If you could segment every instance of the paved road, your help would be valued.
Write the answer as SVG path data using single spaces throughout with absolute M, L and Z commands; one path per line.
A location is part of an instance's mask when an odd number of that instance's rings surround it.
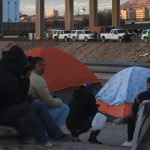
M 1 138 L 0 141 L 0 150 L 21 150 L 19 149 L 28 150 L 39 150 L 37 149 L 46 150 L 85 150 L 130 150 L 127 148 L 120 147 L 120 146 L 125 139 L 126 141 L 126 126 L 122 125 L 121 126 L 117 126 L 111 123 L 107 123 L 103 130 L 99 136 L 99 140 L 103 142 L 103 145 L 91 144 L 90 145 L 87 141 L 90 132 L 81 135 L 80 138 L 83 141 L 81 142 L 68 142 L 62 143 L 64 142 L 58 142 L 54 143 L 54 147 L 52 148 L 46 148 L 42 147 L 38 148 L 32 145 L 24 145 L 14 138 Z M 64 126 L 63 129 L 66 133 L 68 132 Z

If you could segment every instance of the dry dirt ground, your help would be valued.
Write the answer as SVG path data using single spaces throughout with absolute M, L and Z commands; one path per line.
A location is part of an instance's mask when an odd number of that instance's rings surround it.
M 7 50 L 14 44 L 19 46 L 25 50 L 26 50 L 38 47 L 54 47 L 59 48 L 70 54 L 78 59 L 82 61 L 111 61 L 116 62 L 114 61 L 136 62 L 150 62 L 150 43 L 144 43 L 141 41 L 135 41 L 131 43 L 127 43 L 107 42 L 108 43 L 91 42 L 87 43 L 83 42 L 75 42 L 77 43 L 69 42 L 66 43 L 62 42 L 40 41 L 8 41 L 4 40 L 6 41 L 0 41 L 0 51 L 3 50 Z M 89 134 L 89 133 L 81 135 L 81 140 L 82 138 L 83 142 L 73 143 L 70 142 L 62 143 L 61 142 L 55 143 L 54 147 L 49 149 L 56 150 L 126 150 L 126 148 L 119 147 L 124 140 L 126 140 L 126 127 L 124 126 L 115 126 L 115 125 L 111 123 L 107 123 L 107 124 L 104 129 L 101 133 L 99 137 L 99 138 L 103 143 L 103 145 L 89 144 L 87 141 Z M 32 145 L 25 145 L 21 143 L 14 137 L 10 137 L 4 138 L 3 135 L 0 139 L 0 150 L 34 150 L 39 149 Z M 4 133 L 12 133 L 8 130 L 4 130 L 0 127 L 0 136 Z M 48 148 L 46 148 L 39 148 L 44 150 Z
M 139 40 L 129 43 L 108 42 L 107 43 L 93 42 L 87 42 L 89 43 L 81 42 L 61 42 L 41 41 L 0 41 L 0 50 L 6 50 L 10 47 L 15 44 L 18 45 L 25 50 L 26 50 L 38 47 L 55 47 L 63 50 L 80 60 L 91 61 L 116 61 L 135 62 L 150 62 L 150 41 L 149 43 L 145 43 Z

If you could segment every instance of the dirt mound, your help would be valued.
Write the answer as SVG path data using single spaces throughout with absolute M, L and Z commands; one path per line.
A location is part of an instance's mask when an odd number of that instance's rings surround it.
M 134 62 L 150 62 L 150 43 L 143 43 L 142 41 L 138 41 L 129 43 L 107 42 L 108 43 L 92 42 L 87 42 L 89 43 L 81 42 L 59 42 L 41 41 L 0 41 L 0 49 L 2 50 L 6 50 L 10 48 L 14 44 L 19 46 L 25 50 L 31 49 L 37 47 L 54 47 L 59 48 L 65 51 L 78 59 L 82 61 L 115 61 Z

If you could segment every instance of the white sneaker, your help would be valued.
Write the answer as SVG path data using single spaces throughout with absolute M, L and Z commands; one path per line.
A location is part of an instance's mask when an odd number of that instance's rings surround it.
M 120 146 L 125 147 L 131 147 L 132 141 L 126 141 Z
M 53 147 L 53 143 L 49 142 L 45 143 L 46 144 L 42 143 L 37 143 L 33 146 L 38 149 L 42 149 L 46 147 L 48 148 Z
M 54 145 L 50 142 L 48 142 L 44 145 L 47 147 L 52 147 Z

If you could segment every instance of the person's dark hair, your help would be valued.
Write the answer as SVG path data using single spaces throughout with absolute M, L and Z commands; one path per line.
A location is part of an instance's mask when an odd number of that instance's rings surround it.
M 150 83 L 150 76 L 147 80 L 147 83 Z
M 13 46 L 9 49 L 9 51 L 3 53 L 3 55 L 1 61 L 0 60 L 1 65 L 5 67 L 10 71 L 16 76 L 20 78 L 22 74 L 22 73 L 24 70 L 28 65 L 27 57 L 26 56 L 21 48 L 15 45 Z
M 28 58 L 28 62 L 29 62 L 31 68 L 34 69 L 35 69 L 35 65 L 40 61 L 44 61 L 45 60 L 41 57 L 33 57 L 29 56 Z
M 12 46 L 8 51 L 3 52 L 2 60 L 6 62 L 4 63 L 9 62 L 10 64 L 13 63 L 21 63 L 22 65 L 25 64 L 26 66 L 27 62 L 27 58 L 24 53 L 22 49 L 16 45 Z

